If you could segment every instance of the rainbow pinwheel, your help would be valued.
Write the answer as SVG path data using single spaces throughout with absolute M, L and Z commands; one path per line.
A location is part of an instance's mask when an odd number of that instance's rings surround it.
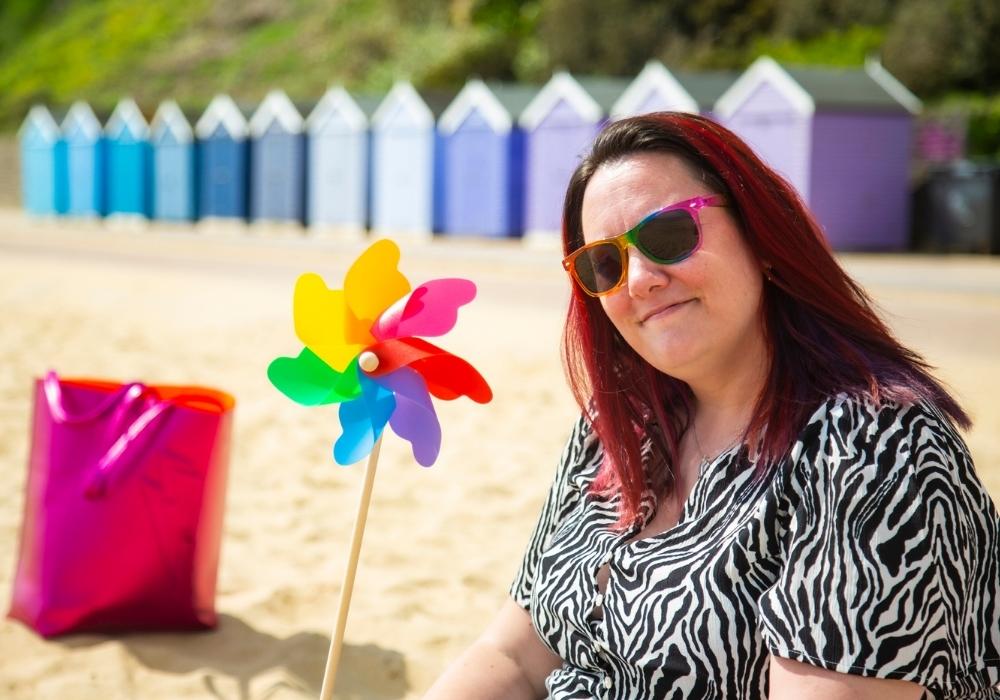
M 430 396 L 449 401 L 464 395 L 481 404 L 490 401 L 493 395 L 486 381 L 468 362 L 418 337 L 441 337 L 456 325 L 458 308 L 475 298 L 476 288 L 470 280 L 454 278 L 432 280 L 413 288 L 397 268 L 401 252 L 392 240 L 380 239 L 361 254 L 346 273 L 342 290 L 330 290 L 318 274 L 304 273 L 296 283 L 293 305 L 295 332 L 305 347 L 297 357 L 279 357 L 270 363 L 267 375 L 274 386 L 293 401 L 308 406 L 340 403 L 339 416 L 343 432 L 334 444 L 333 457 L 341 466 L 355 463 L 370 453 L 387 424 L 399 436 L 410 442 L 415 460 L 425 467 L 435 462 L 441 445 L 441 429 Z

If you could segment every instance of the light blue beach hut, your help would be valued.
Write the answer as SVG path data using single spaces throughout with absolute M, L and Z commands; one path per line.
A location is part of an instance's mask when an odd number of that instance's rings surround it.
M 342 87 L 336 86 L 327 91 L 306 119 L 307 143 L 307 219 L 310 226 L 333 228 L 356 233 L 368 227 L 370 158 L 369 120 L 384 97 L 359 96 L 355 98 Z
M 137 104 L 129 97 L 118 102 L 104 129 L 107 159 L 106 182 L 108 216 L 139 216 L 148 218 L 151 213 L 151 153 L 148 124 Z
M 18 132 L 21 160 L 21 179 L 24 210 L 29 214 L 37 216 L 51 216 L 65 211 L 66 199 L 65 149 L 58 124 L 47 106 L 37 105 L 31 108 Z
M 250 196 L 251 218 L 256 221 L 281 221 L 304 222 L 306 165 L 304 121 L 296 107 L 282 90 L 272 90 L 254 113 L 250 121 L 251 150 L 250 171 L 251 192 Z
M 563 70 L 553 75 L 524 111 L 518 121 L 525 132 L 525 190 L 524 225 L 526 237 L 547 242 L 554 242 L 561 227 L 562 204 L 569 179 L 580 160 L 586 153 L 596 135 L 606 122 L 612 106 L 628 86 L 629 79 L 597 76 L 575 78 Z
M 450 235 L 507 236 L 520 235 L 522 227 L 524 182 L 524 138 L 517 120 L 537 93 L 537 87 L 507 83 L 488 83 L 475 79 L 470 80 L 442 114 L 438 122 L 444 178 L 442 202 L 441 231 Z
M 746 140 L 764 160 L 788 179 L 812 209 L 832 246 L 837 249 L 901 249 L 907 246 L 909 226 L 909 168 L 915 116 L 922 103 L 877 62 L 870 62 L 863 68 L 800 68 L 781 65 L 766 56 L 755 61 L 719 99 L 714 110 L 723 123 Z
M 87 217 L 98 217 L 103 215 L 105 204 L 105 157 L 101 123 L 87 102 L 79 101 L 72 105 L 61 125 L 66 152 L 66 212 L 68 216 Z
M 170 221 L 192 221 L 197 217 L 196 200 L 196 149 L 193 130 L 181 107 L 174 100 L 166 100 L 159 106 L 151 124 L 151 141 L 153 156 L 153 183 L 152 212 L 155 219 Z
M 436 134 L 434 113 L 409 82 L 397 82 L 379 105 L 372 118 L 372 176 L 371 227 L 382 234 L 395 233 L 430 235 L 434 227 L 435 171 L 435 146 Z
M 613 104 L 610 115 L 614 119 L 660 111 L 676 111 L 700 114 L 711 116 L 715 103 L 740 75 L 736 72 L 726 71 L 671 71 L 662 62 L 654 60 L 648 62 L 642 70 Z
M 249 151 L 248 147 L 249 127 L 246 115 L 228 95 L 216 95 L 195 125 L 195 134 L 199 140 L 198 179 L 199 187 L 198 208 L 201 218 L 246 219 L 248 214 L 249 174 Z

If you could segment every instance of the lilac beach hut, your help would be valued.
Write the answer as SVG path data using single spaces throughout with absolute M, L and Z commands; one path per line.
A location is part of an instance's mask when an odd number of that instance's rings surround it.
M 469 81 L 443 113 L 438 122 L 441 149 L 440 154 L 444 176 L 440 223 L 442 232 L 449 235 L 469 235 L 499 237 L 519 235 L 522 229 L 524 180 L 523 157 L 523 133 L 516 121 L 539 90 L 531 86 L 506 83 L 485 83 L 477 78 Z
M 547 244 L 557 241 L 566 186 L 573 171 L 605 122 L 612 106 L 628 86 L 629 80 L 621 78 L 599 77 L 585 77 L 575 78 L 566 72 L 557 72 L 545 85 L 526 108 L 518 121 L 525 133 L 525 191 L 524 226 L 526 239 Z
M 739 73 L 726 71 L 704 71 L 700 72 L 670 71 L 661 61 L 650 61 L 630 84 L 612 106 L 610 115 L 614 119 L 660 111 L 676 111 L 702 114 L 710 116 L 715 103 L 738 78 Z
M 877 62 L 870 62 L 862 69 L 796 68 L 782 66 L 766 56 L 755 61 L 717 101 L 715 111 L 719 120 L 747 141 L 763 159 L 791 182 L 818 218 L 832 247 L 839 250 L 900 250 L 908 243 L 909 167 L 915 115 L 922 103 Z
M 412 234 L 429 237 L 434 227 L 435 173 L 435 114 L 409 82 L 397 82 L 377 108 L 372 118 L 372 151 L 371 160 L 372 174 L 371 227 L 380 234 Z
M 328 229 L 355 235 L 362 233 L 368 224 L 370 134 L 369 120 L 381 99 L 360 97 L 356 99 L 342 87 L 337 86 L 327 91 L 306 120 L 308 173 L 307 178 L 307 219 L 309 226 L 318 229 Z

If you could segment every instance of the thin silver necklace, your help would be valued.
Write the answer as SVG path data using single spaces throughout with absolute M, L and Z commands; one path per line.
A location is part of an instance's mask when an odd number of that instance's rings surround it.
M 742 432 L 725 447 L 716 454 L 715 457 L 710 457 L 706 452 L 702 446 L 699 439 L 695 422 L 692 421 L 691 426 L 696 448 L 701 457 L 701 467 L 709 463 L 714 459 L 732 449 L 740 440 Z

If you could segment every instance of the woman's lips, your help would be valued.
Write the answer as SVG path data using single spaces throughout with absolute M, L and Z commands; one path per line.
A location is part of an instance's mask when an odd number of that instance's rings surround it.
M 683 308 L 693 301 L 693 299 L 689 299 L 683 301 L 667 304 L 656 308 L 646 313 L 639 321 L 640 325 L 653 320 L 657 320 L 669 317 Z

